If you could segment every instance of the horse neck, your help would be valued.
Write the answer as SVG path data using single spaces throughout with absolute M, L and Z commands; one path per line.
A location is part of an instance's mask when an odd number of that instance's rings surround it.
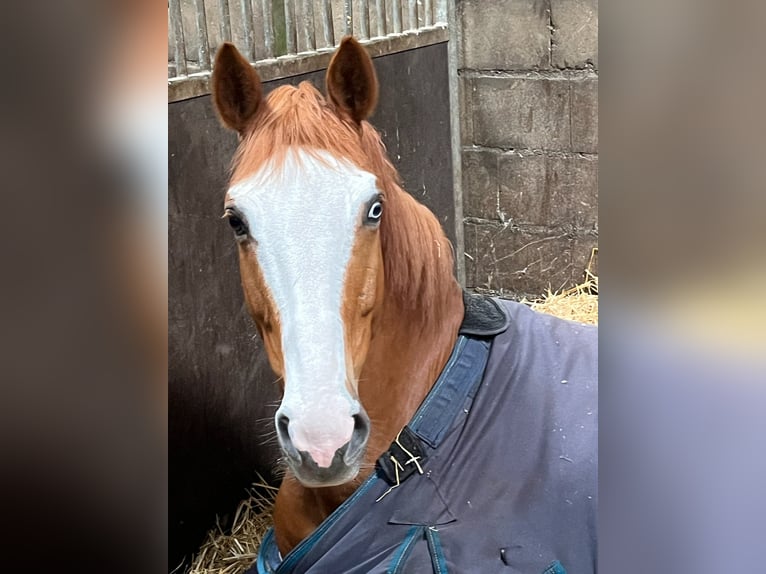
M 379 456 L 387 450 L 401 429 L 411 418 L 432 387 L 450 356 L 464 313 L 461 289 L 452 274 L 452 261 L 447 240 L 433 215 L 400 189 L 402 196 L 398 198 L 409 211 L 411 218 L 432 218 L 426 221 L 411 221 L 410 225 L 420 223 L 419 230 L 435 236 L 420 238 L 422 245 L 446 245 L 440 256 L 448 260 L 429 264 L 429 258 L 423 259 L 423 269 L 414 269 L 415 275 L 430 282 L 431 288 L 427 306 L 387 285 L 384 299 L 374 319 L 373 334 L 365 364 L 359 379 L 359 392 L 361 401 L 370 418 L 371 429 L 365 461 L 357 478 L 350 483 L 336 487 L 307 488 L 290 476 L 286 476 L 278 494 L 274 517 L 277 543 L 283 555 L 309 534 L 370 475 Z M 390 245 L 386 247 L 406 256 L 410 252 L 405 245 Z M 417 295 L 420 285 L 408 285 L 412 295 Z M 392 262 L 386 272 L 395 273 Z
M 359 385 L 361 401 L 371 419 L 371 431 L 367 452 L 367 461 L 371 467 L 381 454 L 387 450 L 399 432 L 409 421 L 432 387 L 450 356 L 463 315 L 462 291 L 452 277 L 446 277 L 445 286 L 452 295 L 443 299 L 444 306 L 432 315 L 424 315 L 410 309 L 402 309 L 396 301 L 384 303 L 383 313 L 376 327 Z

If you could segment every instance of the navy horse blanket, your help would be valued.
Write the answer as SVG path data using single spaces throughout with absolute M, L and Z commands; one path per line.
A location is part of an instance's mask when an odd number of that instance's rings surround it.
M 596 572 L 597 439 L 597 328 L 542 315 L 521 304 L 466 294 L 466 315 L 451 357 L 429 395 L 386 453 L 379 460 L 374 473 L 307 538 L 284 557 L 280 556 L 271 530 L 266 536 L 251 574 L 310 573 L 314 574 L 429 573 L 587 574 Z

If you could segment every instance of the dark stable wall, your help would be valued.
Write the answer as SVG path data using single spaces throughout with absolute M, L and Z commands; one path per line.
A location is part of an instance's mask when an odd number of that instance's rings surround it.
M 194 554 L 218 514 L 225 522 L 259 474 L 273 483 L 278 453 L 273 437 L 273 415 L 279 400 L 279 391 L 254 326 L 246 310 L 240 288 L 236 247 L 229 227 L 221 218 L 229 162 L 236 148 L 237 136 L 221 127 L 213 109 L 210 95 L 169 104 L 169 566 L 171 570 Z M 405 189 L 435 212 L 453 243 L 455 226 L 450 141 L 447 48 L 445 43 L 375 58 L 380 85 L 380 101 L 371 123 L 380 130 L 390 156 L 402 176 Z M 266 83 L 265 92 L 284 84 L 309 80 L 324 92 L 324 71 Z

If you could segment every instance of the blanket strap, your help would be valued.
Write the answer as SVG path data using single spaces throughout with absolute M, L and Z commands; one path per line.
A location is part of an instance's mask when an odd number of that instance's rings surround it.
M 417 540 L 426 540 L 434 574 L 448 574 L 448 568 L 444 554 L 440 536 L 438 531 L 435 527 L 420 525 L 414 525 L 409 529 L 405 538 L 394 554 L 387 570 L 385 574 L 403 574 L 406 562 Z

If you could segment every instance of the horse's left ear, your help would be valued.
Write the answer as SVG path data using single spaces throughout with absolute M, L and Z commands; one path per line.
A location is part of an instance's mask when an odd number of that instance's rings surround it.
M 347 36 L 342 41 L 328 68 L 326 78 L 326 86 L 329 97 L 339 109 L 346 113 L 357 123 L 368 118 L 374 110 L 378 100 L 378 83 L 372 60 L 364 48 L 352 36 Z

